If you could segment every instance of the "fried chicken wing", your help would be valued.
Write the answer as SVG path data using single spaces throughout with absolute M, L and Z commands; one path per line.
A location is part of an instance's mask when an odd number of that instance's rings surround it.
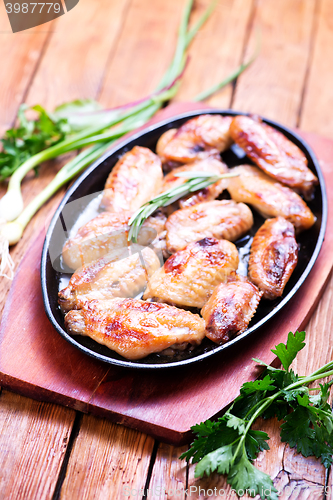
M 164 177 L 161 193 L 185 183 L 187 179 L 183 177 L 178 177 L 174 175 L 183 172 L 211 172 L 214 174 L 220 175 L 228 172 L 229 171 L 226 165 L 216 158 L 207 158 L 207 159 L 188 164 L 174 169 Z M 199 191 L 190 194 L 178 201 L 180 208 L 183 208 L 194 205 L 201 202 L 213 200 L 217 198 L 227 186 L 227 179 L 221 179 L 221 180 Z
M 232 138 L 246 153 L 248 157 L 270 176 L 302 194 L 308 199 L 310 199 L 315 185 L 318 183 L 318 179 L 311 171 L 308 167 L 308 163 L 306 157 L 302 151 L 279 131 L 262 122 L 259 118 L 257 120 L 247 116 L 237 116 L 232 121 L 230 128 L 230 133 Z
M 237 203 L 232 200 L 216 200 L 202 203 L 176 211 L 167 219 L 166 226 L 167 233 L 166 238 L 167 248 L 170 253 L 173 253 L 184 248 L 189 243 L 206 237 L 210 238 L 225 239 L 232 241 L 236 240 L 250 229 L 253 224 L 253 218 L 252 213 L 248 206 L 242 203 Z
M 147 288 L 144 294 L 144 299 L 153 298 L 162 301 L 180 306 L 185 306 L 202 308 L 209 298 L 212 293 L 215 286 L 222 282 L 226 282 L 229 274 L 237 269 L 239 261 L 238 252 L 236 246 L 232 243 L 226 240 L 218 240 L 214 238 L 205 238 L 188 245 L 183 249 L 174 254 L 165 262 L 164 266 L 155 272 L 148 282 Z
M 125 252 L 130 243 L 128 241 L 128 234 L 129 228 L 128 223 L 132 213 L 127 211 L 117 213 L 103 212 L 80 228 L 77 233 L 66 242 L 63 248 L 62 255 L 65 264 L 70 268 L 76 270 L 81 267 L 110 253 L 115 252 L 118 256 L 118 250 L 122 250 Z M 139 233 L 138 240 L 138 244 L 142 246 L 146 246 L 152 242 L 158 237 L 160 231 L 164 231 L 166 218 L 160 211 L 147 219 L 144 224 Z
M 132 211 L 136 210 L 145 203 L 156 196 L 159 192 L 161 187 L 163 175 L 160 158 L 147 148 L 135 146 L 132 150 L 123 155 L 112 170 L 106 182 L 103 197 L 101 203 L 101 208 L 107 211 L 114 212 L 120 212 L 125 210 Z
M 70 311 L 65 317 L 65 326 L 70 334 L 88 336 L 124 357 L 131 360 L 137 360 L 143 358 L 152 353 L 168 353 L 170 348 L 183 350 L 186 345 L 199 345 L 205 335 L 205 321 L 198 315 L 166 304 L 152 303 L 131 299 L 121 298 L 108 300 L 94 300 L 90 302 L 79 311 Z
M 259 289 L 264 292 L 263 297 L 272 300 L 282 295 L 285 287 L 290 277 L 296 266 L 298 257 L 298 246 L 295 237 L 295 233 L 293 225 L 282 217 L 278 217 L 273 219 L 268 219 L 259 229 L 254 237 L 251 247 L 248 269 L 248 274 L 251 281 L 258 286 Z
M 308 229 L 315 223 L 316 218 L 304 201 L 299 195 L 289 188 L 281 184 L 268 176 L 256 167 L 248 165 L 242 165 L 232 169 L 232 172 L 238 173 L 240 176 L 228 179 L 228 190 L 233 200 L 249 204 L 255 208 L 259 213 L 265 217 L 271 217 L 282 216 L 293 224 L 298 232 Z
M 144 248 L 132 245 L 131 251 L 136 252 L 131 255 L 127 249 L 127 256 L 122 252 L 112 254 L 84 266 L 73 274 L 67 287 L 59 292 L 59 303 L 63 313 L 73 309 L 81 309 L 88 301 L 96 299 L 109 299 L 117 297 L 134 297 L 144 290 L 150 277 L 161 265 L 159 259 L 153 250 L 148 247 Z
M 206 322 L 207 337 L 214 342 L 220 344 L 224 344 L 236 336 L 245 331 L 257 308 L 263 293 L 252 283 L 246 277 L 234 275 L 230 275 L 227 283 L 222 283 L 215 288 L 211 297 L 201 311 L 202 316 Z
M 220 115 L 201 115 L 187 121 L 177 130 L 173 129 L 169 130 L 160 137 L 156 147 L 156 151 L 165 166 L 169 169 L 181 164 L 190 163 L 194 161 L 205 159 L 209 156 L 214 156 L 219 160 L 219 153 L 229 148 L 232 142 L 229 132 L 229 129 L 232 119 L 231 117 L 223 117 Z

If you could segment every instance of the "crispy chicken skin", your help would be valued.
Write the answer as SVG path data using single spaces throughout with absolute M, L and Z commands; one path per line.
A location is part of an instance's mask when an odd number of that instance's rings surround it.
M 228 190 L 233 200 L 249 204 L 255 208 L 259 213 L 265 217 L 274 217 L 281 216 L 292 223 L 295 227 L 297 232 L 308 229 L 313 225 L 316 219 L 312 212 L 301 197 L 291 189 L 281 184 L 268 176 L 255 166 L 246 165 L 242 165 L 232 169 L 232 172 L 239 173 L 239 177 L 233 177 L 228 180 Z
M 120 254 L 119 259 L 115 259 L 115 254 L 109 255 L 82 267 L 73 274 L 67 287 L 59 292 L 59 297 L 58 301 L 62 311 L 67 312 L 73 309 L 81 309 L 88 301 L 96 299 L 109 299 L 117 297 L 134 297 L 144 290 L 150 277 L 161 265 L 159 259 L 153 250 L 147 247 L 145 248 L 137 248 L 136 253 L 126 256 Z
M 216 158 L 207 158 L 207 159 L 191 163 L 174 169 L 164 177 L 161 193 L 185 183 L 187 179 L 183 177 L 178 177 L 174 175 L 183 172 L 211 172 L 218 175 L 227 173 L 229 170 L 226 165 Z M 194 205 L 201 202 L 213 200 L 217 198 L 227 186 L 227 179 L 221 179 L 221 180 L 211 185 L 206 188 L 186 196 L 178 201 L 180 208 L 183 208 Z
M 304 195 L 306 199 L 310 199 L 315 185 L 318 183 L 318 179 L 307 166 L 307 160 L 303 152 L 280 132 L 264 123 L 259 119 L 254 119 L 248 116 L 237 116 L 232 121 L 230 128 L 230 133 L 232 138 L 246 153 L 248 157 L 270 176 L 300 193 Z
M 237 269 L 239 261 L 238 252 L 236 246 L 232 243 L 226 240 L 218 240 L 214 238 L 206 238 L 189 244 L 184 249 L 177 252 L 166 261 L 163 267 L 156 271 L 150 279 L 143 297 L 145 299 L 152 298 L 175 305 L 202 308 L 210 297 L 215 287 L 222 282 L 226 282 L 229 274 Z
M 212 156 L 219 158 L 219 153 L 229 148 L 232 142 L 229 132 L 229 129 L 232 119 L 231 117 L 223 117 L 220 115 L 203 115 L 190 119 L 177 130 L 173 129 L 169 130 L 160 137 L 156 147 L 156 151 L 163 163 L 168 169 L 173 168 L 181 164 L 189 163 Z
M 282 295 L 285 287 L 297 263 L 298 253 L 298 246 L 295 237 L 295 233 L 293 225 L 282 217 L 278 217 L 273 219 L 268 219 L 259 229 L 254 237 L 251 247 L 248 269 L 248 274 L 251 281 L 258 286 L 259 289 L 264 292 L 263 297 L 272 300 Z
M 252 213 L 248 206 L 242 203 L 237 203 L 232 200 L 216 200 L 202 203 L 176 211 L 167 219 L 166 226 L 167 233 L 166 238 L 167 248 L 170 253 L 173 253 L 184 248 L 187 244 L 206 237 L 210 238 L 225 239 L 231 241 L 235 241 L 249 230 L 253 224 L 253 218 Z
M 206 322 L 207 337 L 214 342 L 220 344 L 224 344 L 236 336 L 245 331 L 257 308 L 263 293 L 252 283 L 245 277 L 235 275 L 230 276 L 227 283 L 222 283 L 215 288 L 211 297 L 201 311 L 202 316 Z
M 101 208 L 107 211 L 114 212 L 120 212 L 125 210 L 132 211 L 136 210 L 145 203 L 156 196 L 159 192 L 161 187 L 163 175 L 160 158 L 149 149 L 143 147 L 135 146 L 132 150 L 123 155 L 112 170 L 106 182 L 103 197 L 101 203 Z
M 199 315 L 165 304 L 144 302 L 140 300 L 122 298 L 107 300 L 94 300 L 90 302 L 79 311 L 70 311 L 65 317 L 65 325 L 69 334 L 88 336 L 128 359 L 135 360 L 143 358 L 152 353 L 157 353 L 171 348 L 184 350 L 184 345 L 190 344 L 195 345 L 200 344 L 205 335 L 205 322 Z
M 117 213 L 103 212 L 80 228 L 74 237 L 70 238 L 65 244 L 63 248 L 62 255 L 64 262 L 68 267 L 75 270 L 112 252 L 116 252 L 117 256 L 120 250 L 125 251 L 129 245 L 128 238 L 128 234 L 129 228 L 128 223 L 132 213 L 127 211 Z M 138 244 L 144 246 L 148 245 L 158 236 L 159 232 L 164 230 L 166 218 L 160 211 L 147 219 L 140 231 L 138 239 Z

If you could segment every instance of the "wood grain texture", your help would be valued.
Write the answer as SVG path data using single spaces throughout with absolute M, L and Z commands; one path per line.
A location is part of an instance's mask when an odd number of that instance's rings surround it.
M 153 6 L 147 6 L 146 0 L 132 0 L 114 53 L 110 59 L 100 98 L 102 104 L 110 107 L 127 103 L 139 98 L 147 96 L 155 89 L 172 60 L 176 44 L 179 21 L 185 4 L 185 0 L 170 0 L 166 2 L 162 0 L 155 0 Z
M 328 474 L 328 480 L 326 485 L 325 483 L 325 491 L 327 500 L 329 500 L 333 493 L 333 475 L 332 466 Z
M 27 102 L 32 105 L 40 102 L 47 110 L 53 110 L 55 106 L 75 99 L 92 98 L 98 97 L 109 57 L 118 41 L 117 39 L 121 31 L 129 0 L 112 1 L 108 0 L 81 0 L 75 9 L 58 19 L 55 31 L 53 32 L 42 60 L 28 93 Z
M 249 112 L 256 113 L 290 126 L 296 126 L 302 99 L 302 93 L 307 67 L 312 33 L 315 5 L 316 0 L 295 0 L 291 2 L 287 0 L 258 0 L 256 12 L 251 32 L 250 42 L 247 48 L 247 57 L 249 57 L 250 48 L 258 34 L 261 34 L 262 45 L 259 56 L 247 71 L 239 78 L 233 102 L 233 108 Z
M 333 104 L 333 86 L 332 84 L 333 72 L 332 64 L 330 62 L 332 58 L 333 34 L 333 17 L 332 2 L 329 0 L 321 0 L 319 4 L 316 37 L 314 41 L 314 48 L 305 95 L 304 103 L 301 114 L 300 127 L 305 130 L 319 133 L 328 137 L 333 137 L 333 118 L 332 114 Z
M 289 124 L 295 124 L 301 108 L 301 126 L 306 129 L 331 136 L 330 108 L 332 85 L 330 58 L 332 26 L 330 0 L 301 0 L 287 1 L 261 0 L 258 4 L 256 26 L 263 19 L 263 49 L 257 62 L 239 81 L 239 90 L 234 101 L 235 108 L 253 111 Z M 152 90 L 171 58 L 176 34 L 178 18 L 185 1 L 153 4 L 142 1 L 132 2 L 137 6 L 135 15 L 131 14 L 130 3 L 121 21 L 118 43 L 111 47 L 109 58 L 113 68 L 108 74 L 102 95 L 104 104 L 116 104 L 145 95 Z M 7 492 L 24 491 L 27 499 L 42 498 L 47 490 L 51 499 L 55 479 L 59 472 L 59 449 L 66 426 L 56 435 L 57 465 L 48 471 L 51 477 L 44 476 L 44 457 L 53 438 L 48 433 L 46 440 L 42 432 L 45 427 L 37 423 L 33 430 L 23 422 L 32 417 L 24 398 L 11 395 L 10 402 L 5 391 L 0 398 L 0 421 L 6 421 L 5 442 L 9 434 L 14 437 L 17 450 L 2 444 L 0 448 L 14 457 L 13 464 L 6 456 L 0 486 L 16 482 Z M 0 3 L 0 48 L 2 67 L 0 78 L 0 124 L 10 125 L 39 61 L 44 27 L 19 35 L 3 34 L 1 30 L 9 30 L 9 24 Z M 201 33 L 205 49 L 198 43 L 180 91 L 183 98 L 189 98 L 196 93 L 196 84 L 207 77 L 209 86 L 216 82 L 208 80 L 209 75 L 219 75 L 225 63 L 227 72 L 232 69 L 228 64 L 237 64 L 243 31 L 238 28 L 245 25 L 248 18 L 247 1 L 230 1 L 230 11 L 225 15 L 232 17 L 233 23 L 228 24 L 228 18 L 222 20 L 220 15 L 226 7 L 226 1 L 221 0 L 216 13 L 224 27 L 228 43 L 215 43 L 220 37 L 213 19 Z M 309 459 L 302 459 L 301 472 L 297 469 L 298 476 L 290 479 L 296 458 L 277 442 L 278 427 L 270 423 L 267 430 L 271 436 L 272 451 L 258 458 L 265 472 L 282 470 L 276 477 L 275 483 L 285 490 L 281 498 L 322 499 L 322 470 Z M 73 462 L 69 462 L 69 474 L 65 480 L 62 498 L 72 498 L 71 479 L 83 493 L 86 488 L 93 493 L 96 476 L 99 484 L 106 484 L 104 498 L 118 498 L 112 493 L 122 487 L 122 463 L 127 465 L 126 454 L 133 458 L 132 449 L 137 441 L 133 441 L 130 448 L 120 446 L 133 431 L 123 428 L 123 438 L 118 438 L 106 429 L 102 432 L 90 433 L 90 442 L 93 452 L 101 434 L 112 436 L 117 450 L 110 465 L 120 469 L 117 474 L 113 471 L 114 482 L 108 482 L 105 471 L 100 472 L 107 457 L 103 453 L 94 455 L 94 474 L 90 473 L 89 457 L 83 462 L 75 453 Z M 333 285 L 331 281 L 306 331 L 311 341 L 297 362 L 297 368 L 309 370 L 323 359 L 331 357 L 331 298 Z M 157 480 L 171 472 L 170 485 L 184 484 L 184 463 L 178 460 L 178 449 L 162 444 L 157 454 L 151 484 L 162 484 Z M 24 238 L 13 254 L 16 263 L 20 260 L 29 243 L 34 232 L 44 230 L 44 223 L 62 196 L 60 195 L 44 207 L 27 228 Z M 318 29 L 307 87 L 304 112 L 302 108 L 302 88 L 304 84 L 311 37 L 309 31 L 315 19 L 309 19 L 309 12 L 314 13 L 314 2 L 319 6 Z M 86 427 L 99 428 L 100 421 L 91 416 L 83 418 L 85 433 L 80 432 L 75 444 L 87 451 L 82 440 L 87 434 Z M 159 15 L 156 5 L 166 18 L 167 32 L 155 29 L 150 41 L 149 32 Z M 228 106 L 231 91 L 229 87 L 214 97 L 211 103 L 222 106 Z M 66 52 L 63 58 L 72 57 L 75 64 L 86 57 L 81 44 L 76 44 L 72 54 Z M 71 87 L 71 67 L 68 67 L 68 75 L 64 75 L 64 87 L 57 79 L 57 89 L 80 90 L 76 85 Z M 23 488 L 26 481 L 25 468 L 20 465 L 18 476 L 15 463 L 30 464 L 27 469 L 33 477 L 28 490 Z M 52 75 L 57 63 L 49 58 L 44 63 L 45 75 Z M 93 9 L 88 0 L 81 0 L 72 13 L 73 20 L 81 7 Z M 83 68 L 84 80 L 81 88 L 90 89 L 95 85 Z M 0 303 L 2 308 L 9 287 L 1 283 Z M 28 401 L 38 415 L 47 405 Z M 46 95 L 50 103 L 66 100 L 67 96 Z M 103 31 L 96 32 L 97 37 L 109 37 L 107 22 L 103 23 Z M 208 2 L 200 0 L 195 3 L 196 16 Z M 146 14 L 148 22 L 144 37 L 139 26 Z M 141 487 L 145 480 L 137 475 L 131 485 Z M 28 198 L 39 189 L 37 180 L 30 195 L 28 185 L 25 194 Z M 138 463 L 143 447 L 138 446 L 138 454 L 132 459 Z M 25 447 L 30 435 L 34 441 L 34 447 Z M 43 82 L 39 79 L 39 90 L 46 96 Z M 318 484 L 317 492 L 308 488 L 313 483 Z M 132 21 L 123 24 L 126 15 L 132 16 Z M 69 24 L 69 14 L 60 20 Z M 142 63 L 142 56 L 145 52 L 150 55 Z M 211 58 L 218 62 L 213 68 L 210 64 Z M 288 472 L 283 471 L 285 455 Z M 115 8 L 119 2 L 112 1 L 110 7 Z M 38 491 L 35 482 L 42 478 Z M 109 24 L 120 20 L 107 18 Z M 66 60 L 59 62 L 60 67 L 66 66 Z M 253 30 L 250 44 L 255 43 Z M 311 470 L 303 473 L 309 463 Z M 200 58 L 196 59 L 196 52 L 200 50 Z M 74 412 L 61 407 L 62 412 Z M 147 474 L 146 460 L 143 475 Z M 208 481 L 207 486 L 211 487 L 214 481 Z M 247 54 L 253 50 L 248 44 Z M 209 72 L 201 73 L 209 65 Z M 7 58 L 8 53 L 15 56 L 11 59 Z M 49 490 L 46 486 L 47 480 L 51 486 Z M 234 48 L 228 45 L 234 40 Z M 89 64 L 95 64 L 90 56 Z M 332 489 L 332 473 L 329 484 Z M 292 491 L 286 488 L 293 484 Z M 329 156 L 333 157 L 333 146 Z M 232 10 L 238 5 L 239 11 Z M 50 414 L 52 421 L 57 418 Z
M 150 481 L 148 487 L 147 496 L 147 500 L 154 500 L 158 497 L 162 500 L 167 500 L 173 496 L 180 500 L 186 498 L 187 480 L 187 467 L 185 461 L 181 462 L 178 457 L 187 450 L 188 446 L 178 447 L 174 447 L 160 442 L 158 449 Z
M 45 27 L 39 27 L 20 33 L 13 35 L 5 9 L 5 5 L 1 1 L 0 8 L 0 58 L 1 62 L 0 83 L 0 136 L 2 136 L 5 130 L 11 127 L 19 106 L 26 93 L 39 61 L 45 44 L 50 35 L 45 29 Z M 54 22 L 50 23 L 54 27 Z
M 190 100 L 200 93 L 221 81 L 242 63 L 243 48 L 246 41 L 249 24 L 254 4 L 254 0 L 221 0 L 216 7 L 214 13 L 200 31 L 191 45 L 189 52 L 189 64 L 182 81 L 180 89 L 174 101 Z M 231 84 L 205 101 L 208 105 L 228 109 L 230 106 L 233 89 Z M 209 4 L 209 0 L 194 3 L 196 8 L 193 13 L 192 24 Z
M 134 498 L 142 498 L 154 443 L 153 439 L 135 431 L 126 429 L 121 426 L 117 426 L 105 420 L 89 416 L 84 416 L 71 455 L 65 479 L 61 491 L 60 498 L 64 500 L 103 500 L 111 498 L 124 500 Z
M 4 499 L 26 500 L 33 499 L 45 500 L 52 498 L 61 466 L 67 447 L 71 428 L 76 414 L 73 410 L 63 408 L 59 406 L 45 403 L 38 403 L 32 400 L 4 391 L 1 395 L 0 402 L 0 456 L 1 460 L 0 481 L 0 497 Z

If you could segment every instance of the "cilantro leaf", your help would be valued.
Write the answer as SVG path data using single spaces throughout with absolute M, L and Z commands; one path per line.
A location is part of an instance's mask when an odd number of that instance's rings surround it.
M 294 336 L 292 332 L 289 332 L 288 337 L 287 343 L 286 345 L 282 343 L 278 344 L 272 352 L 277 355 L 286 371 L 289 369 L 290 365 L 295 358 L 299 351 L 305 347 L 304 338 L 305 340 L 305 331 L 300 332 L 296 331 Z

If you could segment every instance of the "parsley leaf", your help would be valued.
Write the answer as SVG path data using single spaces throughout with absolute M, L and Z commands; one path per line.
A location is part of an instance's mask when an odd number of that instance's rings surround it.
M 7 130 L 4 136 L 1 140 L 2 146 L 2 150 L 0 153 L 0 181 L 10 177 L 22 163 L 41 151 L 58 143 L 64 139 L 72 131 L 65 118 L 52 116 L 45 109 L 38 105 L 30 108 L 38 113 L 38 118 L 35 120 L 28 120 L 25 113 L 29 109 L 27 105 L 23 104 L 19 108 L 17 120 L 18 122 L 17 127 Z
M 290 365 L 295 358 L 298 352 L 305 347 L 304 339 L 305 339 L 305 331 L 300 332 L 296 331 L 294 336 L 292 332 L 289 332 L 288 337 L 287 343 L 286 345 L 282 343 L 278 344 L 272 352 L 278 356 L 283 366 L 286 371 L 288 370 Z
M 221 474 L 229 473 L 230 466 L 233 456 L 233 445 L 227 445 L 219 448 L 205 455 L 203 459 L 197 464 L 195 471 L 195 478 L 201 477 L 205 474 L 208 476 L 215 471 Z
M 258 469 L 249 461 L 243 452 L 239 461 L 232 466 L 228 475 L 228 482 L 231 486 L 240 496 L 246 493 L 253 497 L 259 494 L 261 499 L 278 500 L 277 489 L 275 488 L 271 479 L 268 475 L 262 472 Z

